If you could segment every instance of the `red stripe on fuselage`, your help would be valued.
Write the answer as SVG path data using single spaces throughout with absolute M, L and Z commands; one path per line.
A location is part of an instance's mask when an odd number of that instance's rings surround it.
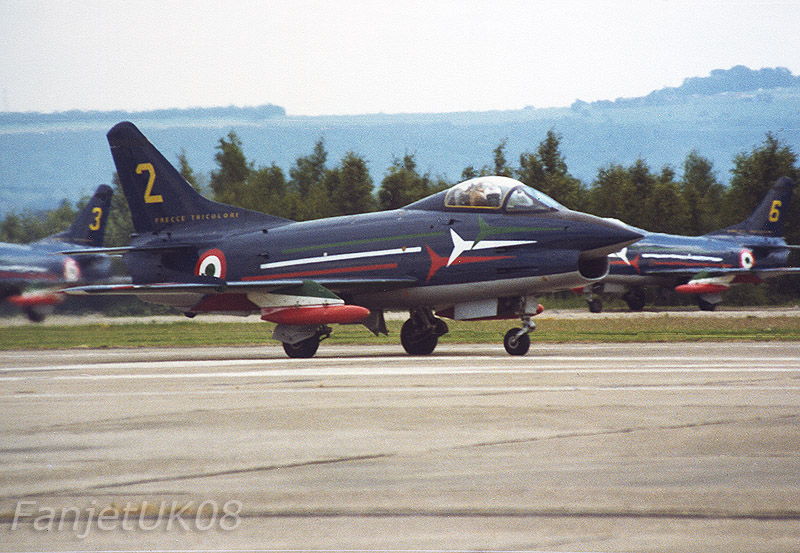
M 426 245 L 431 261 L 431 266 L 427 277 L 426 282 L 430 280 L 439 269 L 446 266 L 449 259 L 448 257 L 439 256 L 430 247 Z M 457 265 L 507 259 L 514 259 L 516 256 L 484 256 L 480 257 L 459 257 L 454 260 L 450 266 Z

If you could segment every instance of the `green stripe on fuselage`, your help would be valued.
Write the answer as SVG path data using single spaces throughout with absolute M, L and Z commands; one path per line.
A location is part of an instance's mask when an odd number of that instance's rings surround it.
M 301 247 L 285 249 L 280 252 L 285 254 L 294 253 L 339 247 L 362 245 L 381 242 L 410 239 L 433 237 L 446 235 L 444 232 L 433 232 L 429 233 L 421 233 L 404 235 L 380 237 L 323 244 L 313 245 Z
M 522 233 L 549 231 L 561 230 L 555 227 L 532 227 L 510 226 L 492 226 L 485 222 L 484 218 L 480 217 L 478 218 L 480 229 L 474 243 L 476 244 L 489 236 L 499 234 Z

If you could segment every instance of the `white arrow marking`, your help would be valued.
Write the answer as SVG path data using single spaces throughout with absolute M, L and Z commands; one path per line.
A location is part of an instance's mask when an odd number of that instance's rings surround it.
M 529 244 L 537 243 L 537 240 L 483 240 L 477 243 L 464 240 L 452 229 L 450 229 L 451 237 L 453 241 L 453 250 L 446 266 L 450 266 L 463 252 L 467 251 L 508 247 L 512 247 Z

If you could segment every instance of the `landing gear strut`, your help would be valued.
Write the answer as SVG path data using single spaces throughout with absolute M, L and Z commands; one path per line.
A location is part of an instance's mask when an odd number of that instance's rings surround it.
M 702 298 L 698 298 L 698 306 L 700 310 L 705 311 L 716 311 L 717 304 L 706 300 Z
M 598 283 L 595 283 L 584 288 L 584 295 L 591 313 L 598 313 L 602 312 L 603 306 L 603 302 L 601 297 L 605 290 L 605 284 L 602 282 Z
M 593 298 L 588 301 L 588 305 L 590 313 L 601 313 L 603 307 L 602 298 Z
M 449 331 L 447 324 L 442 320 L 434 316 L 430 308 L 411 308 L 410 317 L 402 326 L 400 336 L 402 346 L 409 355 L 428 355 L 432 353 L 438 344 L 438 338 Z

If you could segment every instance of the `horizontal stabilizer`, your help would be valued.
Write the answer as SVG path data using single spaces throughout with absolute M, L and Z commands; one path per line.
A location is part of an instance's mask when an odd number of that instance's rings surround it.
M 126 253 L 139 252 L 146 253 L 160 251 L 173 251 L 191 249 L 197 249 L 199 245 L 192 243 L 164 243 L 162 244 L 157 244 L 137 246 L 127 246 L 96 248 L 87 248 L 75 250 L 68 250 L 57 252 L 63 255 L 93 255 L 97 254 L 116 255 L 121 255 Z

